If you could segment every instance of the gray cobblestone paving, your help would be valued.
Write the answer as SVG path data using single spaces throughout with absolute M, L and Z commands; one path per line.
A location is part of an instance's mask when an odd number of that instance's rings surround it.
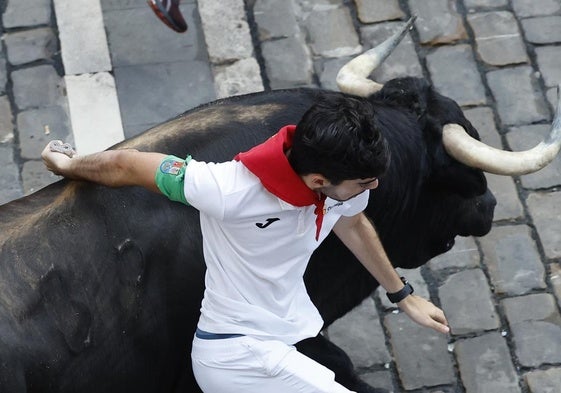
M 535 144 L 548 130 L 556 100 L 555 86 L 561 82 L 561 0 L 245 0 L 213 3 L 209 0 L 184 0 L 181 7 L 189 25 L 189 31 L 181 36 L 164 27 L 153 15 L 143 0 L 101 0 L 125 133 L 128 138 L 189 108 L 221 96 L 244 91 L 261 89 L 260 76 L 266 89 L 314 85 L 336 90 L 333 78 L 339 67 L 354 55 L 381 42 L 413 13 L 419 16 L 412 32 L 374 76 L 382 81 L 401 75 L 427 76 L 439 90 L 458 101 L 487 144 L 519 150 Z M 403 272 L 423 295 L 429 296 L 447 312 L 453 330 L 448 337 L 417 327 L 385 301 L 383 292 L 378 292 L 326 331 L 329 338 L 349 351 L 358 371 L 367 382 L 396 392 L 427 393 L 561 393 L 561 162 L 559 158 L 540 173 L 513 178 L 488 175 L 487 179 L 498 200 L 493 231 L 483 239 L 459 238 L 451 252 L 436 258 L 417 271 Z M 0 0 L 2 39 L 0 59 L 0 204 L 16 199 L 56 180 L 42 168 L 39 153 L 48 138 L 72 139 L 56 23 L 51 0 Z M 216 26 L 232 26 L 237 35 L 215 39 Z
M 470 14 L 467 18 L 474 32 L 476 48 L 478 53 L 483 61 L 490 65 L 501 66 L 512 64 L 526 63 L 528 58 L 517 22 L 513 14 L 507 11 L 497 11 L 493 12 L 487 12 Z
M 470 45 L 456 45 L 454 46 L 444 46 L 437 48 L 427 56 L 427 64 L 434 86 L 442 93 L 458 102 L 461 106 L 480 105 L 486 104 L 486 95 Z M 458 89 L 458 80 L 462 80 L 462 88 Z
M 459 369 L 463 384 L 467 392 L 474 393 L 520 393 L 522 390 L 519 384 L 516 368 L 511 360 L 511 354 L 505 337 L 498 332 L 491 332 L 472 338 L 460 339 L 455 346 L 455 353 L 458 359 Z
M 471 270 L 464 270 L 451 275 L 442 285 L 439 289 L 439 297 L 443 308 L 447 310 L 447 318 L 451 328 L 452 334 L 457 335 L 467 334 L 481 331 L 499 329 L 499 318 L 495 310 L 492 300 L 489 285 L 483 272 L 479 269 L 473 269 Z
M 62 70 L 59 57 L 59 45 L 56 33 L 56 22 L 53 17 L 51 0 L 23 0 L 21 1 L 0 1 L 0 9 L 2 13 L 2 28 L 3 36 L 2 53 L 0 57 L 0 141 L 1 156 L 0 175 L 0 203 L 4 203 L 40 188 L 52 182 L 54 178 L 35 166 L 45 141 L 53 136 L 69 139 L 70 126 L 67 120 L 67 112 Z
M 484 262 L 488 269 L 491 282 L 496 294 L 507 294 L 512 296 L 525 294 L 535 289 L 543 290 L 546 288 L 544 267 L 541 262 L 537 247 L 528 227 L 523 225 L 510 225 L 496 228 L 488 235 L 481 239 L 481 244 Z

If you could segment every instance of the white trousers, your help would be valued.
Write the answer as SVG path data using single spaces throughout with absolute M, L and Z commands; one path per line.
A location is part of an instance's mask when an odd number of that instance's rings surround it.
M 192 363 L 194 374 L 203 393 L 354 393 L 334 381 L 334 372 L 300 353 L 293 347 L 278 341 L 262 341 L 246 336 L 232 338 L 211 340 L 194 337 L 192 355 Z

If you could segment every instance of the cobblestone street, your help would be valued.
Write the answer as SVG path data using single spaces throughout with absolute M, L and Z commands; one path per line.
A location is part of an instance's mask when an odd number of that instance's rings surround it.
M 382 82 L 398 76 L 426 77 L 443 94 L 455 99 L 488 145 L 520 151 L 534 146 L 548 134 L 557 102 L 557 85 L 561 83 L 561 0 L 244 0 L 183 0 L 180 6 L 190 28 L 186 34 L 176 34 L 157 20 L 144 0 L 0 0 L 2 43 L 0 59 L 0 204 L 25 196 L 58 179 L 43 168 L 39 153 L 50 139 L 70 140 L 82 154 L 102 150 L 198 105 L 218 98 L 264 90 L 309 86 L 336 90 L 335 76 L 340 67 L 356 55 L 380 43 L 414 15 L 418 18 L 408 36 L 372 77 Z M 492 232 L 482 238 L 457 238 L 453 249 L 417 270 L 403 272 L 418 292 L 443 307 L 452 328 L 449 337 L 417 326 L 391 306 L 383 292 L 374 293 L 362 305 L 328 328 L 325 334 L 348 353 L 366 382 L 397 392 L 422 393 L 561 393 L 561 158 L 557 157 L 552 164 L 537 173 L 518 177 L 486 175 L 490 187 L 498 200 Z

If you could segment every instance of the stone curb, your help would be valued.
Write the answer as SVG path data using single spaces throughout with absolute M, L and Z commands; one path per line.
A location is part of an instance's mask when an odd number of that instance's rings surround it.
M 123 140 L 124 134 L 114 78 L 110 73 L 112 67 L 101 7 L 99 0 L 54 0 L 55 9 L 61 45 L 62 58 L 66 74 L 64 78 L 67 90 L 70 116 L 76 149 L 80 154 L 87 154 L 103 150 Z M 87 25 L 80 22 L 88 20 Z

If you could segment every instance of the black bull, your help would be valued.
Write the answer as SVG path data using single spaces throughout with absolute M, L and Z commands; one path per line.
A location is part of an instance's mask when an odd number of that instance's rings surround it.
M 190 368 L 190 343 L 196 326 L 204 283 L 204 267 L 197 211 L 136 187 L 111 189 L 89 183 L 62 180 L 29 196 L 0 207 L 0 392 L 198 392 Z M 372 195 L 367 210 L 395 267 L 414 268 L 452 247 L 455 236 L 484 235 L 490 230 L 496 200 L 488 189 L 482 172 L 462 165 L 445 154 L 441 141 L 442 123 L 459 122 L 473 137 L 478 135 L 454 102 L 433 92 L 421 79 L 394 80 L 370 99 L 387 108 L 378 117 L 391 131 L 386 135 L 392 151 L 391 166 Z M 190 111 L 117 146 L 182 155 L 190 154 L 199 160 L 224 161 L 266 139 L 284 125 L 296 123 L 307 108 L 322 94 L 340 94 L 312 88 L 262 93 L 221 100 Z M 328 325 L 358 304 L 378 285 L 335 237 L 331 236 L 321 245 L 310 262 L 305 279 L 310 295 Z M 340 382 L 363 393 L 371 390 L 356 378 L 345 354 L 320 336 L 300 343 L 298 348 L 334 369 Z

